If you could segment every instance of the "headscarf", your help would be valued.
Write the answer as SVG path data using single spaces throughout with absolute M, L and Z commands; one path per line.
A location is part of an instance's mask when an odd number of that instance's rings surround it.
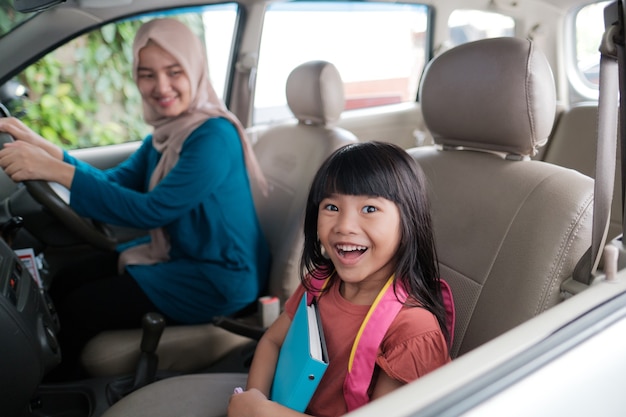
M 191 84 L 191 103 L 186 111 L 175 117 L 164 117 L 159 114 L 143 99 L 143 110 L 145 122 L 154 127 L 152 138 L 153 147 L 161 153 L 161 157 L 150 179 L 149 190 L 153 189 L 177 163 L 184 141 L 193 131 L 209 118 L 222 117 L 228 120 L 235 126 L 240 137 L 247 169 L 251 177 L 257 180 L 262 193 L 267 194 L 267 183 L 256 158 L 243 126 L 236 116 L 230 112 L 219 98 L 210 82 L 205 51 L 200 39 L 183 23 L 174 19 L 163 18 L 152 20 L 142 25 L 136 34 L 133 45 L 133 77 L 136 83 L 138 78 L 139 51 L 151 40 L 174 57 L 184 70 Z M 163 228 L 150 230 L 151 242 L 128 249 L 120 255 L 119 268 L 121 272 L 126 264 L 151 264 L 169 260 L 169 240 Z

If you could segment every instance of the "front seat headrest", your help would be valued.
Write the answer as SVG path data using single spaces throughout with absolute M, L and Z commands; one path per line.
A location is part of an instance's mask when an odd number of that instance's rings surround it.
M 344 85 L 338 70 L 332 63 L 318 60 L 304 63 L 292 70 L 286 82 L 286 94 L 288 106 L 300 123 L 315 125 L 331 125 L 339 120 L 345 106 Z
M 427 65 L 420 86 L 420 98 L 424 120 L 437 144 L 452 147 L 465 147 L 525 156 L 534 155 L 538 147 L 545 145 L 553 126 L 556 109 L 556 93 L 553 75 L 545 55 L 534 47 L 533 42 L 517 38 L 505 37 L 480 40 L 460 45 L 441 54 Z

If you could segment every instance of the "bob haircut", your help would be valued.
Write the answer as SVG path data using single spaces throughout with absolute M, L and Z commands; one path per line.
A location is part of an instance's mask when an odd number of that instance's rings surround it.
M 399 281 L 409 293 L 408 303 L 421 306 L 435 314 L 445 334 L 445 311 L 440 291 L 439 272 L 429 204 L 424 174 L 414 159 L 401 148 L 393 144 L 373 141 L 347 145 L 337 150 L 323 163 L 313 180 L 306 206 L 304 226 L 304 246 L 301 263 L 303 285 L 310 290 L 307 275 L 319 279 L 322 272 L 325 278 L 336 270 L 329 258 L 324 255 L 323 249 L 317 237 L 317 224 L 320 203 L 332 194 L 361 195 L 384 198 L 395 203 L 399 208 L 401 234 L 399 247 L 395 259 L 395 289 Z M 333 274 L 329 287 L 338 278 Z

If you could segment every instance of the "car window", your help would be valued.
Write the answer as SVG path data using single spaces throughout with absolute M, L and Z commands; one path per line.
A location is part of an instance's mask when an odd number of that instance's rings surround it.
M 0 38 L 1 38 L 11 32 L 18 27 L 25 21 L 29 19 L 35 15 L 35 13 L 21 13 L 16 11 L 12 3 L 8 1 L 0 1 Z
M 429 50 L 427 32 L 430 9 L 423 5 L 392 3 L 379 3 L 306 1 L 289 3 L 276 3 L 269 6 L 265 14 L 259 56 L 254 103 L 253 124 L 259 124 L 275 122 L 293 117 L 287 106 L 285 92 L 286 79 L 293 68 L 309 60 L 325 60 L 334 64 L 342 76 L 346 98 L 346 110 L 412 101 L 416 100 L 419 79 Z
M 448 22 L 450 41 L 448 47 L 453 47 L 468 42 L 488 38 L 507 36 L 514 36 L 515 32 L 515 22 L 512 17 L 502 14 L 494 12 L 487 12 L 479 10 L 465 9 L 459 9 L 453 11 L 450 15 Z
M 28 90 L 28 99 L 17 103 L 9 110 L 45 137 L 67 149 L 85 148 L 141 140 L 151 129 L 143 122 L 141 100 L 131 74 L 132 44 L 136 31 L 143 21 L 164 15 L 182 20 L 203 39 L 207 50 L 210 76 L 216 90 L 220 96 L 224 94 L 232 44 L 234 37 L 238 9 L 235 3 L 197 7 L 140 16 L 109 24 L 76 38 L 45 56 L 18 75 L 17 80 Z
M 577 10 L 574 17 L 574 37 L 575 41 L 573 44 L 573 65 L 575 69 L 571 77 L 573 86 L 580 94 L 586 98 L 597 98 L 599 79 L 599 67 L 600 57 L 599 48 L 604 30 L 604 8 L 611 2 L 607 1 L 603 1 L 585 6 Z

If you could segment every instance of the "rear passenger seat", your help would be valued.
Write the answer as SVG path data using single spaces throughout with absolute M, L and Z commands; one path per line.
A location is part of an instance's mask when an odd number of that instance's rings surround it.
M 536 157 L 540 160 L 573 169 L 593 178 L 595 174 L 596 146 L 597 142 L 597 115 L 598 107 L 596 103 L 583 103 L 563 111 L 558 119 L 546 149 Z M 615 181 L 614 186 L 614 196 L 612 204 L 609 229 L 607 242 L 618 236 L 622 233 L 621 183 L 619 153 L 618 149 Z

